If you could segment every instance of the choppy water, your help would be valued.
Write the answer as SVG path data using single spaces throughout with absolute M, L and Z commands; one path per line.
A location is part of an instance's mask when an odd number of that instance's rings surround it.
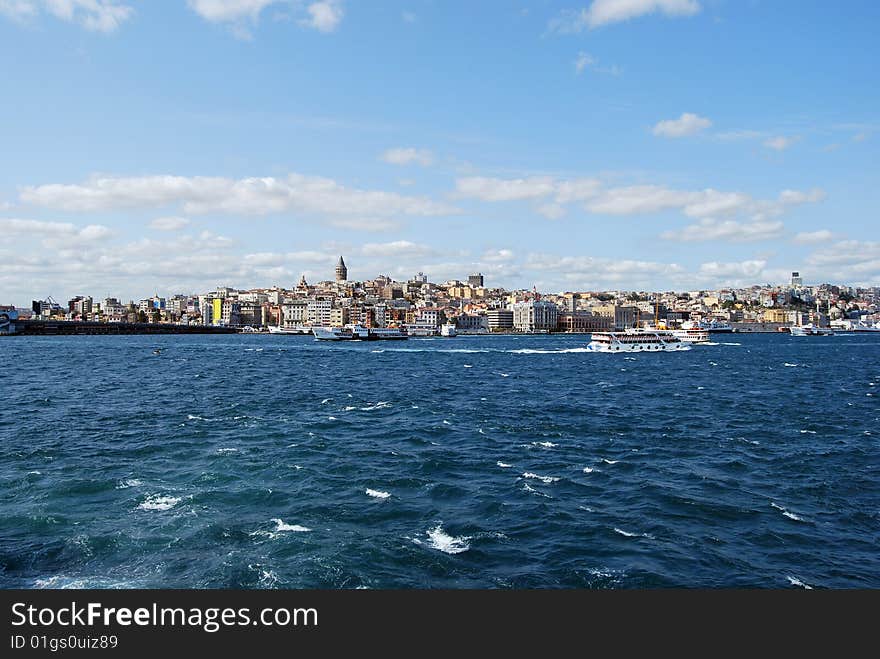
M 880 587 L 880 340 L 870 336 L 809 337 L 730 335 L 686 352 L 629 356 L 586 353 L 584 336 L 466 337 L 382 343 L 321 344 L 307 337 L 233 336 L 83 337 L 16 337 L 0 342 L 2 393 L 0 416 L 0 587 L 242 587 L 246 588 L 531 587 L 627 588 L 676 586 Z

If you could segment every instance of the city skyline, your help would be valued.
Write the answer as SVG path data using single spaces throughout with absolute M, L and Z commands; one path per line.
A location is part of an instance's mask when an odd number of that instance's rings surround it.
M 730 3 L 705 0 L 602 0 L 543 4 L 390 2 L 366 6 L 340 0 L 153 3 L 105 0 L 98 2 L 0 2 L 0 53 L 5 54 L 7 96 L 23 100 L 0 107 L 5 157 L 0 167 L 0 303 L 21 305 L 52 295 L 59 300 L 85 293 L 129 299 L 211 289 L 219 284 L 245 289 L 332 278 L 335 261 L 344 253 L 352 281 L 384 274 L 404 281 L 421 270 L 437 283 L 481 271 L 490 286 L 551 292 L 586 290 L 694 290 L 784 283 L 798 270 L 808 285 L 833 283 L 867 287 L 880 285 L 880 247 L 871 215 L 880 195 L 873 153 L 878 127 L 873 35 L 880 7 L 857 1 L 845 13 L 822 3 Z

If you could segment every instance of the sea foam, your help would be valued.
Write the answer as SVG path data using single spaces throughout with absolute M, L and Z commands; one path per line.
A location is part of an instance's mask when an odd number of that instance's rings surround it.
M 153 495 L 146 498 L 146 499 L 136 507 L 141 510 L 154 510 L 163 511 L 171 509 L 181 501 L 181 498 L 177 497 Z

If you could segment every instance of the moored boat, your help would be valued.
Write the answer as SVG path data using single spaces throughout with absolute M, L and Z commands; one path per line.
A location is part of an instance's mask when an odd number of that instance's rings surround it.
M 342 327 L 318 327 L 312 328 L 312 332 L 317 340 L 335 341 L 352 340 L 396 340 L 407 339 L 409 335 L 401 328 L 370 328 L 358 323 L 346 325 Z
M 441 336 L 451 338 L 457 336 L 457 326 L 453 323 L 446 323 L 441 326 Z

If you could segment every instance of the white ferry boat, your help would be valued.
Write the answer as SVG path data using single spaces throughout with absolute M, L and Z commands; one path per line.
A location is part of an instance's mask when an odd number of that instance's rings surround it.
M 834 330 L 830 328 L 823 328 L 811 324 L 800 326 L 794 325 L 789 328 L 789 331 L 792 336 L 802 337 L 807 336 L 829 336 L 834 334 Z
M 432 337 L 438 335 L 438 329 L 435 325 L 428 323 L 410 323 L 405 326 L 407 334 L 412 337 Z
M 880 333 L 880 323 L 876 323 L 872 324 L 863 320 L 854 320 L 844 319 L 846 320 L 831 321 L 831 326 L 835 329 L 848 332 L 859 333 Z
M 715 320 L 711 320 L 709 321 L 701 321 L 697 322 L 693 321 L 687 321 L 681 324 L 681 329 L 688 330 L 696 329 L 697 330 L 704 330 L 711 333 L 729 333 L 734 331 L 732 326 L 728 322 Z
M 651 334 L 657 334 L 664 337 L 674 337 L 685 343 L 701 343 L 708 342 L 710 338 L 708 331 L 703 329 L 667 329 L 649 325 L 641 328 L 629 328 L 625 330 L 627 333 L 642 334 L 650 333 Z
M 593 333 L 588 347 L 593 351 L 602 352 L 653 352 L 687 350 L 690 346 L 668 332 L 636 331 L 625 331 L 623 332 L 607 332 Z
M 457 326 L 453 323 L 446 323 L 441 326 L 441 336 L 444 337 L 449 337 L 449 338 L 457 336 Z
M 685 329 L 680 329 L 671 330 L 673 335 L 683 342 L 690 343 L 704 343 L 710 341 L 709 331 L 702 329 Z
M 312 327 L 308 326 L 296 325 L 298 326 L 269 326 L 269 332 L 273 334 L 298 335 L 306 335 L 312 333 Z
M 312 332 L 317 340 L 339 341 L 346 340 L 399 340 L 408 338 L 407 334 L 404 330 L 397 328 L 369 328 L 360 324 L 349 324 L 342 327 L 316 327 L 312 328 Z

